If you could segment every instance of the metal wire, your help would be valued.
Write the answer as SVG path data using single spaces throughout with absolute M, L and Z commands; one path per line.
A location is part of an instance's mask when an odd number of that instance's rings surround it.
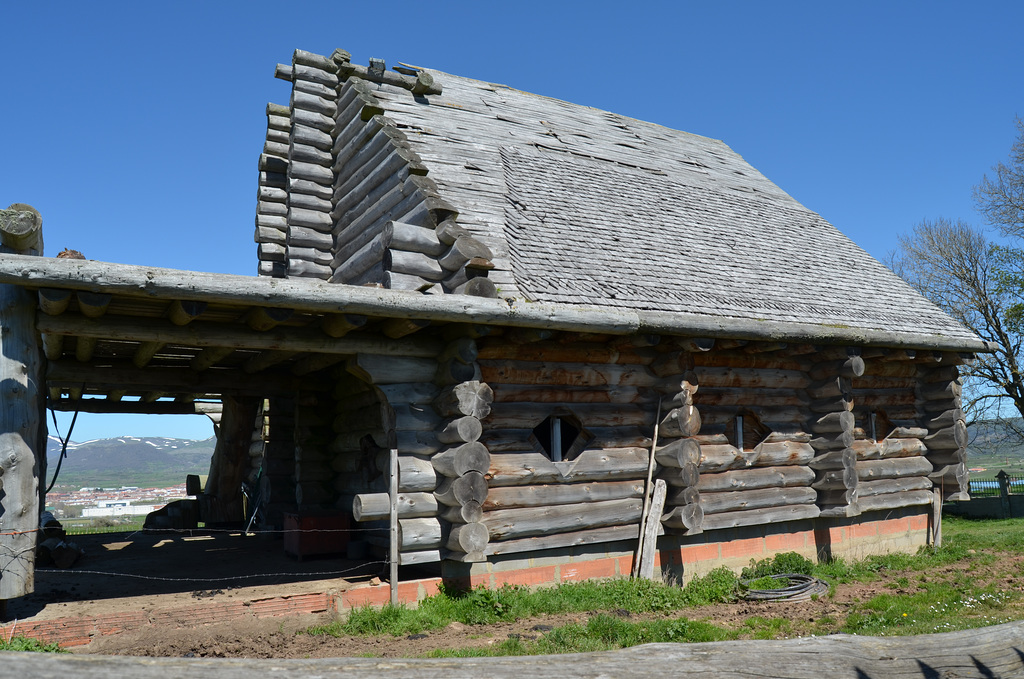
M 740 598 L 750 601 L 788 601 L 792 602 L 808 600 L 815 596 L 825 595 L 830 590 L 827 582 L 811 576 L 800 574 L 780 574 L 767 577 L 780 582 L 787 582 L 787 586 L 775 589 L 750 589 L 748 585 L 765 578 L 760 578 L 740 581 L 741 592 Z

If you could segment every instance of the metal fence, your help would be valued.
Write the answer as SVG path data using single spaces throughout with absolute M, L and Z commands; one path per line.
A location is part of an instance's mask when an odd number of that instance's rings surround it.
M 1024 494 L 1024 475 L 1018 474 L 1009 474 L 1004 471 L 995 477 L 988 478 L 970 479 L 970 493 L 972 498 L 989 497 L 998 497 L 1002 495 Z

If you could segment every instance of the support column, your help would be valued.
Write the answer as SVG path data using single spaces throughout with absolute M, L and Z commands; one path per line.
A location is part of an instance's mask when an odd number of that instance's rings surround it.
M 206 523 L 225 523 L 240 522 L 244 520 L 244 513 L 241 486 L 249 467 L 249 452 L 254 422 L 259 409 L 260 400 L 254 397 L 233 397 L 225 396 L 217 440 L 205 491 L 210 500 L 209 512 L 205 518 Z
M 36 294 L 14 285 L 0 285 L 0 435 L 0 620 L 5 616 L 7 600 L 33 593 L 36 537 L 44 488 L 40 480 L 45 474 L 45 451 L 46 441 L 44 364 L 38 335 L 35 329 Z M 42 251 L 41 217 L 35 209 L 23 204 L 16 204 L 0 212 L 0 252 L 27 255 L 40 255 Z

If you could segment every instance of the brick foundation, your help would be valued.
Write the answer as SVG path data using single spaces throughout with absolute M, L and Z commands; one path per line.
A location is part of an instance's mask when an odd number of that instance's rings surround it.
M 793 551 L 813 560 L 839 557 L 850 560 L 861 559 L 871 555 L 898 552 L 912 553 L 927 543 L 929 517 L 928 508 L 910 508 L 849 518 L 820 519 L 715 531 L 689 537 L 668 535 L 660 537 L 656 565 L 664 579 L 681 583 L 724 565 L 737 571 L 753 559 L 765 559 L 777 553 Z M 11 623 L 0 628 L 5 639 L 13 633 L 66 646 L 88 644 L 94 637 L 114 634 L 158 622 L 185 625 L 228 621 L 245 617 L 265 617 L 345 611 L 366 605 L 381 606 L 391 600 L 388 584 L 362 584 L 339 593 L 318 593 L 225 603 L 198 604 L 186 608 Z M 443 562 L 443 576 L 403 582 L 399 586 L 399 600 L 410 605 L 437 593 L 442 583 L 455 587 L 499 587 L 505 584 L 540 586 L 579 580 L 627 576 L 631 573 L 635 540 L 509 557 L 492 557 L 492 562 L 473 564 Z

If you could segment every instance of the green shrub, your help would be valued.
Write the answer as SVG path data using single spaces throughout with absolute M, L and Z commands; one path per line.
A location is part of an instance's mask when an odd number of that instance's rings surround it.
M 752 559 L 750 565 L 742 570 L 740 578 L 746 580 L 759 579 L 775 575 L 796 574 L 811 575 L 814 571 L 814 564 L 808 559 L 795 552 L 787 552 L 778 554 L 771 558 L 756 561 Z

